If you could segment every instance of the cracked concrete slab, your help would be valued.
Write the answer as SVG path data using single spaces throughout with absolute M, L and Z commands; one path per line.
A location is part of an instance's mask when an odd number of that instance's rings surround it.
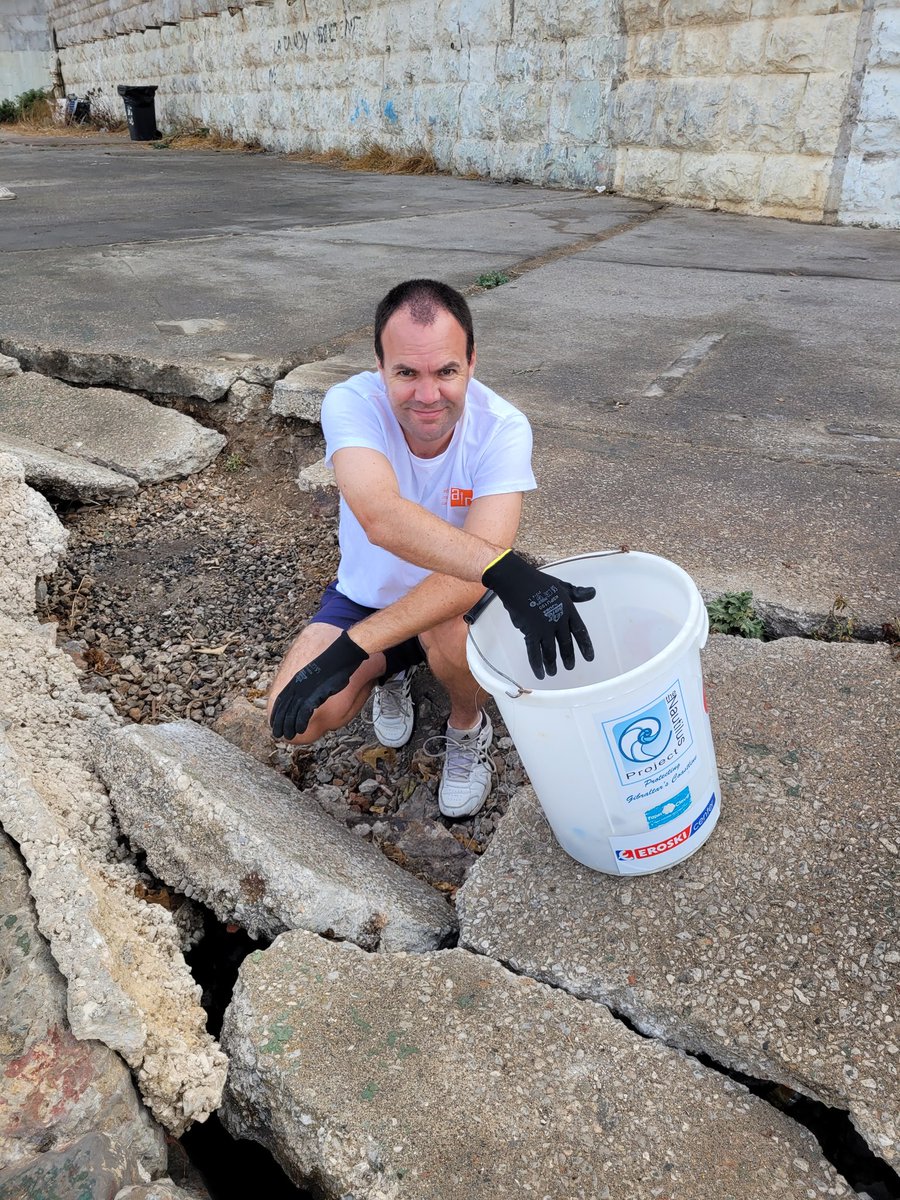
M 24 439 L 130 477 L 142 484 L 183 477 L 209 466 L 226 442 L 225 436 L 174 410 L 151 403 L 142 397 L 108 389 L 77 388 L 35 372 L 27 372 L 0 382 L 0 437 Z
M 136 494 L 139 485 L 135 479 L 90 462 L 86 459 L 62 453 L 23 438 L 0 435 L 0 454 L 12 454 L 23 464 L 26 482 L 32 487 L 63 499 L 76 500 L 113 498 Z
M 297 483 L 302 492 L 313 492 L 325 494 L 337 492 L 337 486 L 333 470 L 326 466 L 325 459 L 321 459 L 307 467 L 303 468 L 298 474 Z
M 34 615 L 34 577 L 49 571 L 64 542 L 63 530 L 45 499 L 25 486 L 22 465 L 9 455 L 0 460 L 0 824 L 19 845 L 27 864 L 40 928 L 67 983 L 67 1017 L 77 1039 L 95 1039 L 118 1051 L 132 1068 L 145 1101 L 160 1122 L 176 1134 L 217 1108 L 224 1080 L 226 1060 L 207 1031 L 199 991 L 182 956 L 179 927 L 167 909 L 141 900 L 143 881 L 133 860 L 123 854 L 109 799 L 92 768 L 96 743 L 117 721 L 107 697 L 83 693 L 75 664 L 55 643 L 55 625 L 39 625 Z
M 648 1034 L 758 1078 L 778 1081 L 849 1113 L 873 1152 L 896 1166 L 900 1163 L 900 1067 L 896 1000 L 900 977 L 896 900 L 900 863 L 895 817 L 900 671 L 886 646 L 827 644 L 791 638 L 769 644 L 715 635 L 704 655 L 704 669 L 723 795 L 719 827 L 701 851 L 669 871 L 641 877 L 602 876 L 573 861 L 556 844 L 530 788 L 520 793 L 458 896 L 462 944 L 538 979 L 608 1005 Z
M 694 1200 L 767 1200 L 771 1197 L 853 1196 L 806 1131 L 729 1080 L 664 1046 L 635 1036 L 602 1007 L 515 975 L 489 960 L 459 949 L 420 955 L 371 955 L 295 931 L 245 959 L 222 1033 L 231 1061 L 223 1117 L 231 1133 L 263 1142 L 297 1184 L 311 1177 L 327 1196 L 364 1200 L 520 1200 L 632 1200 L 636 1197 L 689 1196 Z
M 107 784 L 122 829 L 145 853 L 155 874 L 175 889 L 202 900 L 222 921 L 239 923 L 254 937 L 273 937 L 287 929 L 300 927 L 386 951 L 435 949 L 445 943 L 457 928 L 453 909 L 434 890 L 408 874 L 330 818 L 314 798 L 207 728 L 185 720 L 153 726 L 129 726 L 111 734 L 99 747 L 96 765 Z

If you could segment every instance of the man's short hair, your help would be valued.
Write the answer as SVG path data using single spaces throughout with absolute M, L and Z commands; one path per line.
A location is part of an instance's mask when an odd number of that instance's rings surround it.
M 474 351 L 474 331 L 471 311 L 465 297 L 452 287 L 441 282 L 429 279 L 412 279 L 399 284 L 390 290 L 377 307 L 375 316 L 374 345 L 378 362 L 383 366 L 384 358 L 382 335 L 386 323 L 399 309 L 407 307 L 415 323 L 427 326 L 433 323 L 439 311 L 445 311 L 455 318 L 465 332 L 467 362 L 471 362 Z

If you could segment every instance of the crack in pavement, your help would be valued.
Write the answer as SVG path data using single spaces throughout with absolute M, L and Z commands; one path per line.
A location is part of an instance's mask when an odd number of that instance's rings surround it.
M 855 1192 L 859 1183 L 870 1183 L 873 1174 L 882 1188 L 882 1200 L 900 1200 L 900 1176 L 887 1161 L 874 1152 L 856 1131 L 850 1111 L 831 1106 L 814 1095 L 776 1080 L 761 1079 L 736 1070 L 720 1062 L 707 1053 L 694 1050 L 644 1029 L 623 1011 L 596 997 L 568 988 L 539 972 L 531 974 L 503 958 L 496 958 L 465 942 L 459 937 L 456 944 L 462 949 L 498 963 L 517 977 L 531 979 L 585 1002 L 599 1005 L 605 1008 L 613 1018 L 643 1040 L 658 1042 L 672 1050 L 699 1063 L 703 1067 L 738 1084 L 789 1120 L 805 1129 L 813 1136 L 824 1158 Z M 827 1144 L 817 1130 L 825 1124 L 826 1114 L 840 1114 L 829 1118 L 834 1124 L 853 1131 L 854 1138 L 859 1144 L 857 1158 L 859 1162 L 871 1164 L 871 1172 L 861 1178 L 855 1169 L 856 1164 L 849 1161 L 850 1156 L 831 1144 Z M 806 1120 L 774 1102 L 766 1092 L 781 1087 L 804 1098 L 809 1114 Z M 854 1173 L 854 1177 L 846 1175 L 849 1167 Z

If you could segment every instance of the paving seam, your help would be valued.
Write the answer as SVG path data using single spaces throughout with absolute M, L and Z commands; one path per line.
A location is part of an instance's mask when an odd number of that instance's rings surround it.
M 693 1051 L 676 1043 L 642 1030 L 627 1014 L 596 998 L 565 987 L 540 973 L 531 974 L 503 958 L 493 957 L 460 939 L 456 942 L 459 948 L 498 963 L 517 977 L 531 979 L 582 1002 L 601 1006 L 631 1033 L 643 1040 L 660 1043 L 669 1049 L 690 1059 L 719 1076 L 734 1081 L 736 1075 L 756 1081 L 762 1085 L 781 1082 L 748 1075 L 731 1068 L 704 1052 Z M 823 1157 L 852 1191 L 856 1190 L 835 1164 L 813 1129 L 788 1111 L 779 1107 L 764 1095 L 753 1091 L 743 1083 L 749 1093 L 810 1134 L 815 1140 Z M 816 1097 L 803 1092 L 789 1084 L 781 1084 L 817 1103 L 841 1113 L 852 1126 L 849 1109 L 837 1109 Z M 890 1172 L 890 1164 L 864 1143 L 867 1147 L 872 1160 Z
M 802 268 L 754 267 L 750 266 L 740 267 L 678 263 L 646 262 L 628 259 L 604 258 L 596 261 L 605 265 L 618 265 L 668 270 L 677 270 L 772 276 L 781 278 L 826 279 L 859 281 L 878 284 L 900 284 L 900 275 L 888 278 L 879 278 L 866 275 L 820 272 Z

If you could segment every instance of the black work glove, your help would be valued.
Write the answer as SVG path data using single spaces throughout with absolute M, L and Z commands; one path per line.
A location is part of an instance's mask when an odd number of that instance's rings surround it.
M 359 666 L 370 656 L 343 631 L 338 639 L 322 653 L 301 669 L 278 695 L 271 713 L 271 726 L 274 737 L 290 740 L 305 731 L 315 710 L 329 698 L 343 689 Z
M 481 582 L 496 593 L 506 609 L 514 625 L 524 634 L 530 666 L 538 680 L 556 674 L 556 650 L 558 644 L 563 666 L 570 671 L 575 665 L 574 640 L 586 661 L 594 659 L 593 645 L 585 625 L 574 604 L 594 599 L 596 588 L 576 586 L 538 570 L 512 551 L 508 551 L 485 570 Z

